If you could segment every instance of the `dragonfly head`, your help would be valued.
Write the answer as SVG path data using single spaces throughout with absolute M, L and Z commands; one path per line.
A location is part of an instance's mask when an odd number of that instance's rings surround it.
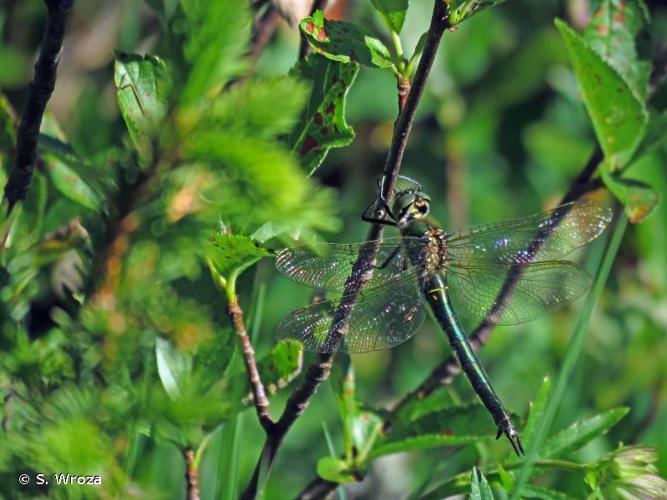
M 430 197 L 418 190 L 414 189 L 408 189 L 397 193 L 394 206 L 395 210 L 394 212 L 397 216 L 397 227 L 405 227 L 415 220 L 425 217 L 430 212 Z

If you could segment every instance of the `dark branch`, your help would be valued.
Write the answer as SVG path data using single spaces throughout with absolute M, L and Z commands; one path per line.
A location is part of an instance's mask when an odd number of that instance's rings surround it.
M 25 199 L 30 184 L 37 155 L 37 148 L 39 132 L 46 105 L 54 89 L 56 80 L 58 63 L 65 33 L 66 23 L 73 4 L 73 0 L 45 0 L 48 12 L 44 36 L 40 52 L 34 68 L 34 77 L 28 88 L 27 100 L 22 119 L 17 132 L 17 141 L 15 161 L 7 183 L 4 189 L 4 195 L 8 203 L 8 210 L 11 211 L 16 204 Z
M 445 4 L 440 0 L 435 0 L 433 13 L 424 50 L 405 104 L 396 121 L 391 146 L 385 164 L 383 174 L 384 178 L 382 194 L 387 203 L 391 203 L 394 187 L 401 165 L 418 104 L 424 90 L 443 33 L 449 26 Z M 288 399 L 285 409 L 272 432 L 268 433 L 261 455 L 252 477 L 241 498 L 254 498 L 258 491 L 260 475 L 266 475 L 272 464 L 286 434 L 297 419 L 305 410 L 320 384 L 328 378 L 333 363 L 334 353 L 324 353 L 319 355 L 316 361 L 309 367 L 301 384 Z M 382 235 L 383 225 L 375 224 L 370 228 L 367 239 L 369 243 L 362 249 L 345 285 L 343 297 L 334 315 L 328 342 L 339 343 L 345 334 L 348 327 L 349 319 L 360 291 L 371 277 L 378 246 L 377 242 Z

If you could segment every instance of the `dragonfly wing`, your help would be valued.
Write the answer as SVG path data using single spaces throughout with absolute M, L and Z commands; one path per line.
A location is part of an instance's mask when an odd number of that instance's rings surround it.
M 352 269 L 360 254 L 370 251 L 370 245 L 374 242 L 363 242 L 347 244 L 323 244 L 306 247 L 287 248 L 279 252 L 276 258 L 276 268 L 284 275 L 293 280 L 314 288 L 321 288 L 334 291 L 342 291 L 348 278 L 360 280 L 369 269 L 358 269 L 352 277 Z M 389 238 L 378 244 L 377 254 L 372 266 L 373 277 L 366 287 L 371 288 L 407 270 L 407 260 L 403 255 L 400 238 Z
M 484 262 L 499 264 L 525 264 L 533 262 L 557 260 L 599 236 L 611 220 L 612 211 L 591 201 L 579 201 L 562 205 L 552 210 L 524 218 L 509 220 L 493 224 L 475 226 L 448 236 L 447 241 L 448 254 L 452 263 L 464 265 Z
M 584 269 L 569 261 L 549 261 L 517 266 L 496 266 L 496 268 L 474 266 L 464 267 L 451 267 L 446 275 L 455 312 L 466 329 L 477 327 L 487 316 L 494 323 L 500 325 L 509 325 L 530 321 L 551 311 L 559 309 L 583 295 L 590 286 L 591 278 Z M 511 281 L 507 281 L 508 273 L 519 272 Z M 499 297 L 505 288 L 504 301 L 499 303 Z
M 344 328 L 344 320 L 335 319 L 337 309 L 343 299 L 328 300 L 295 310 L 280 323 L 277 329 L 277 337 L 282 338 L 295 338 L 302 342 L 306 350 L 318 352 L 327 352 L 340 351 L 354 353 L 374 351 L 389 348 L 401 343 L 411 337 L 424 321 L 425 314 L 415 272 L 389 280 L 381 286 L 363 289 L 351 307 L 348 328 Z M 329 335 L 332 329 L 347 331 L 340 343 L 333 342 Z

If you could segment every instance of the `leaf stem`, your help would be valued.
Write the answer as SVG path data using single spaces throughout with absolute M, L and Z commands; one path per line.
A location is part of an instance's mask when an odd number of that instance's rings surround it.
M 198 476 L 199 474 L 197 465 L 195 461 L 195 453 L 191 448 L 187 448 L 183 451 L 186 466 L 185 469 L 186 485 L 187 491 L 186 496 L 187 500 L 200 500 L 199 484 L 199 480 Z
M 419 101 L 423 93 L 428 76 L 432 67 L 439 44 L 444 32 L 449 26 L 446 5 L 442 0 L 434 0 L 434 6 L 424 50 L 411 87 L 404 105 L 401 109 L 395 124 L 394 133 L 383 171 L 383 196 L 387 203 L 391 203 L 393 196 L 393 189 L 399 172 Z M 254 498 L 257 494 L 261 480 L 267 476 L 272 464 L 286 434 L 294 423 L 305 410 L 320 384 L 328 378 L 333 363 L 334 353 L 321 353 L 307 371 L 303 381 L 289 397 L 283 413 L 271 432 L 269 432 L 253 475 L 242 496 L 246 499 Z M 375 224 L 370 227 L 367 239 L 369 243 L 364 246 L 352 268 L 351 277 L 346 282 L 341 302 L 333 316 L 332 325 L 335 325 L 329 333 L 332 342 L 340 342 L 346 332 L 351 314 L 358 295 L 371 276 L 378 245 L 383 229 L 383 225 Z
M 45 0 L 47 11 L 47 20 L 44 35 L 40 52 L 34 68 L 34 77 L 29 85 L 27 99 L 23 115 L 17 133 L 16 155 L 14 165 L 4 189 L 4 196 L 8 203 L 7 210 L 11 212 L 15 204 L 25 199 L 32 177 L 34 166 L 37 156 L 37 149 L 39 132 L 46 105 L 55 87 L 57 72 L 57 68 L 64 38 L 67 20 L 73 4 L 73 0 Z

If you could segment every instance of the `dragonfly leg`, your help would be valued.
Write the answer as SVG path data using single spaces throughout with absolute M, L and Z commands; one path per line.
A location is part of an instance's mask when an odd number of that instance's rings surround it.
M 385 260 L 383 263 L 378 266 L 376 266 L 376 269 L 383 269 L 387 267 L 396 257 L 400 251 L 400 247 L 396 247 L 391 253 Z M 407 262 L 404 263 L 407 264 Z
M 373 223 L 392 226 L 396 226 L 395 217 L 388 205 L 380 196 L 370 204 L 364 211 L 361 217 L 363 221 Z M 373 215 L 370 215 L 371 209 L 378 204 L 379 200 L 380 206 Z

